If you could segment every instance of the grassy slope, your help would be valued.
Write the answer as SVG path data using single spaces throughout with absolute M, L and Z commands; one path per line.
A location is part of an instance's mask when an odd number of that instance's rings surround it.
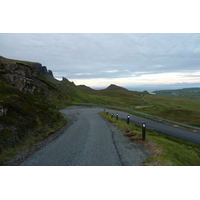
M 112 123 L 113 123 L 117 126 L 119 130 L 126 132 L 125 135 L 129 137 L 131 141 L 139 142 L 141 145 L 146 146 L 153 155 L 153 156 L 144 161 L 143 165 L 160 166 L 199 166 L 200 164 L 200 145 L 196 144 L 195 144 L 178 139 L 155 132 L 156 131 L 147 130 L 146 136 L 146 140 L 144 141 L 141 140 L 142 136 L 142 132 L 141 127 L 137 126 L 133 124 L 127 125 L 125 121 L 119 120 L 117 121 L 115 117 L 111 118 L 110 114 L 108 115 L 104 113 L 101 113 L 102 116 Z
M 178 97 L 162 95 L 149 95 L 145 92 L 137 92 L 129 91 L 123 88 L 113 85 L 104 90 L 94 90 L 84 87 L 76 86 L 72 83 L 66 79 L 62 81 L 59 81 L 48 75 L 47 79 L 52 83 L 58 87 L 63 91 L 60 94 L 60 99 L 64 99 L 61 107 L 65 105 L 66 102 L 81 103 L 90 103 L 110 105 L 122 107 L 140 111 L 146 113 L 150 114 L 171 120 L 183 123 L 194 126 L 200 126 L 200 98 L 189 98 L 192 96 L 182 97 L 184 96 Z M 55 105 L 59 105 L 58 96 L 54 98 L 52 93 L 52 101 Z M 144 106 L 140 108 L 135 108 L 135 106 Z M 23 61 L 17 61 L 20 62 L 27 63 L 29 62 Z M 63 96 L 63 94 L 67 93 L 67 96 Z M 188 91 L 187 89 L 185 90 L 179 90 L 182 91 Z M 66 97 L 67 101 L 64 100 Z M 191 93 L 186 94 L 192 94 Z
M 2 81 L 0 81 L 0 92 L 1 90 L 0 98 L 0 102 L 4 107 L 8 107 L 7 115 L 1 116 L 1 124 L 4 128 L 0 132 L 0 162 L 2 162 L 9 159 L 9 155 L 10 156 L 17 153 L 17 149 L 24 141 L 28 140 L 30 145 L 37 141 L 47 137 L 50 132 L 53 132 L 59 129 L 66 123 L 66 119 L 56 110 L 52 103 L 46 101 L 42 98 L 37 98 L 29 93 L 25 94 L 17 89 Z M 24 148 L 27 148 L 27 144 L 25 144 Z
M 76 103 L 93 103 L 97 104 L 110 105 L 127 108 L 154 115 L 160 117 L 194 126 L 200 127 L 200 99 L 196 99 L 185 97 L 178 97 L 159 95 L 150 95 L 143 92 L 136 92 L 125 90 L 88 90 L 82 91 L 74 86 L 71 86 L 72 93 L 71 93 L 73 97 L 72 101 Z M 135 108 L 135 106 L 142 106 L 139 108 Z
M 40 77 L 36 77 L 40 80 L 46 83 L 50 88 L 52 89 L 48 91 L 48 94 L 46 91 L 46 99 L 48 99 L 48 102 L 52 104 L 55 108 L 60 109 L 65 107 L 66 105 L 71 103 L 71 100 L 69 95 L 67 94 L 60 88 L 54 83 L 45 78 L 46 77 L 41 76 Z M 41 96 L 41 94 L 38 95 Z
M 28 148 L 36 142 L 41 140 L 61 128 L 66 122 L 66 118 L 61 115 L 57 109 L 64 108 L 70 101 L 67 94 L 63 93 L 56 85 L 42 77 L 38 76 L 37 80 L 47 85 L 47 89 L 43 89 L 37 86 L 35 90 L 33 95 L 28 92 L 24 93 L 20 91 L 12 86 L 6 83 L 0 73 L 0 104 L 8 108 L 7 115 L 1 116 L 0 117 L 0 163 L 10 159 L 10 156 L 16 154 L 19 150 Z M 29 63 L 25 61 L 20 61 L 26 65 L 24 62 Z
M 75 88 L 79 90 L 79 99 L 76 99 L 76 96 L 74 99 L 77 103 L 93 103 L 98 104 L 109 105 L 125 107 L 130 107 L 134 105 L 142 105 L 146 103 L 141 99 L 141 95 L 142 93 L 128 91 L 128 90 L 119 89 L 117 90 L 84 90 L 77 88 Z M 84 102 L 83 99 L 87 100 Z
M 139 109 L 142 112 L 165 118 L 171 120 L 191 125 L 200 127 L 200 99 L 192 99 L 181 97 L 175 97 L 160 95 L 148 95 L 144 97 L 144 100 L 149 103 L 148 107 L 146 107 Z

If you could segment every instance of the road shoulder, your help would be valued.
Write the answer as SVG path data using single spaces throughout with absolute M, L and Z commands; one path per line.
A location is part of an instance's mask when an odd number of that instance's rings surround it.
M 129 138 L 128 138 L 124 136 L 124 132 L 117 129 L 117 127 L 112 124 L 102 117 L 105 121 L 110 129 L 112 133 L 113 141 L 123 166 L 142 166 L 143 161 L 144 161 L 151 156 L 152 156 L 152 153 L 149 152 L 147 148 L 138 143 L 130 141 Z

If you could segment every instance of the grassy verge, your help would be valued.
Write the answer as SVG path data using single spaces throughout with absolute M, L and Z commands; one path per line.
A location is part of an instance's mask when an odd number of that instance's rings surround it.
M 29 150 L 32 146 L 39 142 L 43 141 L 47 138 L 53 134 L 57 134 L 55 133 L 63 127 L 63 126 L 67 124 L 67 120 L 66 117 L 62 117 L 64 118 L 58 122 L 51 127 L 49 126 L 45 126 L 40 128 L 36 128 L 29 132 L 28 134 L 29 136 L 25 138 L 25 139 L 14 146 L 8 146 L 5 148 L 3 150 L 0 155 L 0 165 L 4 165 L 4 162 L 12 160 L 13 156 L 14 156 L 21 151 L 25 150 Z
M 150 166 L 200 166 L 200 145 L 189 142 L 179 139 L 175 138 L 147 129 L 146 134 L 146 140 L 142 142 L 142 128 L 136 125 L 132 124 L 127 125 L 125 121 L 120 120 L 116 120 L 116 118 L 110 116 L 112 115 L 102 112 L 101 116 L 105 118 L 110 122 L 117 126 L 118 129 L 125 132 L 124 136 L 129 137 L 131 141 L 137 142 L 144 146 L 148 148 L 148 150 L 154 155 L 143 162 L 143 165 Z

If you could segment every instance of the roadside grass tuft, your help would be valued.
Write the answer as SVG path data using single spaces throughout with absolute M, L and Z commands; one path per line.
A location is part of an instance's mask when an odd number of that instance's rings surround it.
M 139 126 L 132 123 L 128 125 L 125 121 L 118 119 L 117 121 L 115 117 L 111 117 L 111 114 L 106 114 L 105 112 L 101 112 L 100 115 L 116 126 L 119 130 L 124 131 L 124 136 L 129 137 L 132 142 L 137 142 L 142 145 L 146 147 L 153 155 L 144 161 L 143 164 L 145 166 L 200 166 L 200 145 L 189 142 L 169 136 L 147 129 L 146 132 L 146 140 L 142 142 L 142 127 Z

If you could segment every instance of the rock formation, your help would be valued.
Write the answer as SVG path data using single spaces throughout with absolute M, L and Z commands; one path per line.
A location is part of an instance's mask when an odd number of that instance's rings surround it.
M 2 58 L 0 58 L 0 74 L 3 79 L 9 84 L 13 86 L 23 92 L 30 92 L 32 95 L 38 87 L 40 91 L 42 87 L 43 90 L 48 90 L 50 86 L 45 83 L 39 79 L 39 76 L 43 76 L 47 74 L 53 75 L 51 71 L 47 71 L 47 68 L 38 63 L 33 63 L 28 65 L 25 63 L 18 62 Z
M 43 66 L 39 63 L 29 63 L 29 65 L 33 67 L 39 71 L 42 76 L 49 75 L 53 76 L 53 72 L 51 70 L 47 70 L 47 67 L 45 66 Z

